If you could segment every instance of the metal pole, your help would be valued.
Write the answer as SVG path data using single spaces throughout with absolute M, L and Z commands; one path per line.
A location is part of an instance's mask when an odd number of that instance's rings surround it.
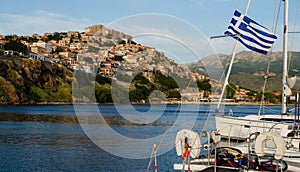
M 154 144 L 154 168 L 155 172 L 159 171 L 158 170 L 157 161 L 156 153 L 157 151 L 156 144 Z
M 214 143 L 215 156 L 214 165 L 214 172 L 217 172 L 217 166 L 216 168 L 217 164 L 217 143 Z
M 210 133 L 207 131 L 208 145 L 208 167 L 210 164 L 210 152 L 211 154 L 210 149 L 211 151 L 210 146 L 211 146 L 210 143 Z
M 219 99 L 218 106 L 217 104 L 217 109 L 215 110 L 219 111 L 220 105 L 225 92 L 226 87 L 228 83 L 229 78 L 232 68 L 235 57 L 237 51 L 238 45 L 238 41 L 237 39 L 234 47 L 232 56 L 231 61 L 229 65 L 228 71 L 226 76 L 222 90 L 221 95 Z M 248 3 L 245 11 L 245 15 L 247 15 L 249 7 L 250 7 L 251 0 L 248 0 Z
M 300 106 L 299 107 L 300 102 L 299 93 L 297 93 L 297 109 L 296 107 L 297 112 L 298 122 L 298 127 L 299 125 L 300 120 L 299 122 L 300 115 L 299 111 L 300 113 L 299 109 L 300 110 L 299 108 Z
M 294 116 L 294 128 L 297 122 L 297 117 L 298 119 L 297 114 L 298 100 L 298 92 L 295 96 L 295 102 L 294 106 L 295 104 L 294 109 L 295 107 Z
M 287 83 L 286 79 L 288 75 L 287 70 L 288 59 L 287 61 L 288 55 L 287 49 L 288 43 L 288 0 L 283 0 L 285 1 L 284 12 L 284 25 L 283 36 L 284 34 L 283 41 L 283 73 L 282 82 L 283 86 L 282 93 L 282 114 L 285 115 L 286 113 L 286 106 L 287 100 L 286 96 L 287 92 Z

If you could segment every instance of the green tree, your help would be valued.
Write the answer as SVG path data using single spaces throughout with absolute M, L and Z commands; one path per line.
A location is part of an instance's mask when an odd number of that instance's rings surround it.
M 104 84 L 106 85 L 99 85 L 97 82 L 95 85 L 95 91 L 96 101 L 99 103 L 110 103 L 114 102 L 112 100 L 111 93 L 111 89 L 110 85 Z
M 119 44 L 126 44 L 126 41 L 124 40 L 122 40 L 117 43 Z
M 179 100 L 181 99 L 181 95 L 180 92 L 176 90 L 171 90 L 173 91 L 169 91 L 167 94 L 167 98 L 177 98 L 175 99 Z
M 255 96 L 257 93 L 253 91 L 251 91 L 246 94 L 249 96 Z
M 55 32 L 51 35 L 48 35 L 47 38 L 49 40 L 55 40 L 56 42 L 60 40 L 62 40 L 64 34 L 62 33 Z
M 146 87 L 147 86 L 135 84 L 135 89 L 131 90 L 130 89 L 129 95 L 130 101 L 133 102 L 142 102 L 140 101 L 145 100 L 146 102 L 150 102 L 148 101 L 148 97 L 153 90 Z
M 210 93 L 211 89 L 211 84 L 209 82 L 211 81 L 206 79 L 202 81 L 197 80 L 197 84 L 199 91 L 209 91 Z
M 257 93 L 255 101 L 256 100 L 257 101 L 261 101 L 262 99 L 262 92 L 258 92 L 260 93 Z
M 143 85 L 148 84 L 151 82 L 146 78 L 145 78 L 141 72 L 139 73 L 134 77 L 133 82 L 134 82 L 141 84 L 145 84 Z
M 236 91 L 236 85 L 232 83 L 229 83 L 226 87 L 226 98 L 229 99 L 233 99 L 234 95 Z
M 210 92 L 211 92 L 211 87 L 210 80 L 208 79 L 206 79 L 202 81 L 198 80 L 196 81 L 198 88 L 199 91 L 204 91 L 204 93 L 203 97 L 208 97 Z
M 271 103 L 278 103 L 279 100 L 278 99 L 274 94 L 270 92 L 266 92 L 265 95 L 266 100 Z
M 115 55 L 112 59 L 112 60 L 119 61 L 123 61 L 123 59 L 124 61 L 123 56 Z
M 38 39 L 35 37 L 30 37 L 26 40 L 31 43 L 36 42 L 38 42 Z
M 63 52 L 64 50 L 62 47 L 58 46 L 57 46 L 55 51 L 58 55 L 59 52 Z
M 8 41 L 13 40 L 17 40 L 18 36 L 16 35 L 6 35 L 4 39 L 4 40 Z
M 8 43 L 7 42 L 4 46 L 4 49 L 9 50 L 11 50 L 23 53 L 23 54 L 27 54 L 28 50 L 27 51 L 27 46 L 23 44 L 18 40 L 9 40 Z
M 134 87 L 130 90 L 129 95 L 130 101 L 133 102 L 141 102 L 142 100 L 146 102 L 149 102 L 149 96 L 151 92 L 155 89 L 155 87 L 147 78 L 143 76 L 143 73 L 139 72 L 132 80 L 133 85 L 134 83 Z
M 164 75 L 159 71 L 157 71 L 155 75 L 156 79 L 156 81 L 159 85 L 160 83 L 160 89 L 161 87 L 162 91 L 167 91 L 173 89 L 179 88 L 176 81 L 171 77 L 169 76 Z
M 111 78 L 106 77 L 99 74 L 96 76 L 96 81 L 100 84 L 102 85 L 107 84 L 111 84 L 112 81 Z

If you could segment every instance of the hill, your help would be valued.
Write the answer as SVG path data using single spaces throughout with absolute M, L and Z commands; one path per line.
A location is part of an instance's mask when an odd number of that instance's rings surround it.
M 70 103 L 74 100 L 77 102 L 88 103 L 96 95 L 97 102 L 102 103 L 109 103 L 113 102 L 111 93 L 112 89 L 111 85 L 112 81 L 116 81 L 118 87 L 117 92 L 120 98 L 128 98 L 127 93 L 132 103 L 149 103 L 149 95 L 155 90 L 159 90 L 164 94 L 167 99 L 180 100 L 179 87 L 183 87 L 189 83 L 190 76 L 186 69 L 177 64 L 172 60 L 165 56 L 163 52 L 158 51 L 154 48 L 141 45 L 134 42 L 132 37 L 121 32 L 108 29 L 101 25 L 96 25 L 85 29 L 83 33 L 76 32 L 60 33 L 47 33 L 43 36 L 36 35 L 30 36 L 25 36 L 9 35 L 0 40 L 0 44 L 5 48 L 0 50 L 0 104 L 13 104 L 60 103 Z M 82 84 L 75 94 L 72 94 L 72 84 Z M 12 44 L 25 49 L 24 52 L 19 52 L 17 46 L 8 46 Z M 85 83 L 86 78 L 93 78 L 92 83 Z M 118 102 L 123 103 L 123 99 Z M 76 71 L 79 77 L 76 77 Z M 196 88 L 198 85 L 192 85 Z
M 229 81 L 238 85 L 244 88 L 256 91 L 261 91 L 263 84 L 265 74 L 267 70 L 268 63 L 270 64 L 270 68 L 269 77 L 267 85 L 267 91 L 281 91 L 282 65 L 282 52 L 274 52 L 267 55 L 263 55 L 253 52 L 247 51 L 243 51 L 236 54 L 236 56 Z M 219 66 L 218 61 L 214 59 L 219 58 L 222 65 L 222 69 L 227 68 L 231 59 L 231 55 L 226 55 L 220 54 L 206 57 L 200 61 L 188 64 L 187 65 L 190 69 L 203 74 L 207 74 L 206 68 L 210 68 L 210 70 L 221 70 L 217 68 L 214 69 L 214 66 Z M 289 63 L 289 76 L 300 75 L 300 65 L 296 65 L 300 63 L 300 52 L 289 52 L 289 57 L 291 57 Z M 204 68 L 203 61 L 208 61 L 212 63 L 206 63 Z M 220 78 L 213 78 L 218 80 Z
M 47 103 L 48 102 L 71 102 L 71 92 L 72 72 L 68 69 L 62 65 L 52 63 L 48 62 L 43 62 L 39 60 L 28 59 L 22 58 L 3 58 L 3 56 L 0 60 L 0 104 L 31 104 L 41 102 Z

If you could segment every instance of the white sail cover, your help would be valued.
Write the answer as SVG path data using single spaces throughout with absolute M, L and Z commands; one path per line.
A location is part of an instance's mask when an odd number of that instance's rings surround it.
M 186 138 L 188 139 L 188 143 L 191 148 L 190 149 L 190 154 L 192 158 L 195 158 L 199 156 L 200 154 L 200 146 L 201 148 L 200 136 L 195 132 L 191 130 L 186 129 L 182 129 L 184 130 L 181 130 L 177 133 L 175 143 L 176 151 L 178 156 L 182 156 L 182 155 L 184 152 L 185 137 Z
M 300 90 L 300 77 L 299 76 L 295 76 L 293 77 L 287 78 L 287 82 L 289 87 L 292 88 L 296 90 Z

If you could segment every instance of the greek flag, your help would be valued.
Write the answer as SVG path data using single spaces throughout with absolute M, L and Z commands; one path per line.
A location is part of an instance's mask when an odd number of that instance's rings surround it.
M 237 11 L 236 12 L 235 10 L 234 15 L 226 32 L 225 31 L 225 35 L 233 35 L 237 34 L 238 35 L 232 37 L 236 39 L 249 49 L 263 54 L 267 54 L 274 42 L 277 38 L 275 35 L 264 27 L 259 24 L 248 17 L 244 15 Z

